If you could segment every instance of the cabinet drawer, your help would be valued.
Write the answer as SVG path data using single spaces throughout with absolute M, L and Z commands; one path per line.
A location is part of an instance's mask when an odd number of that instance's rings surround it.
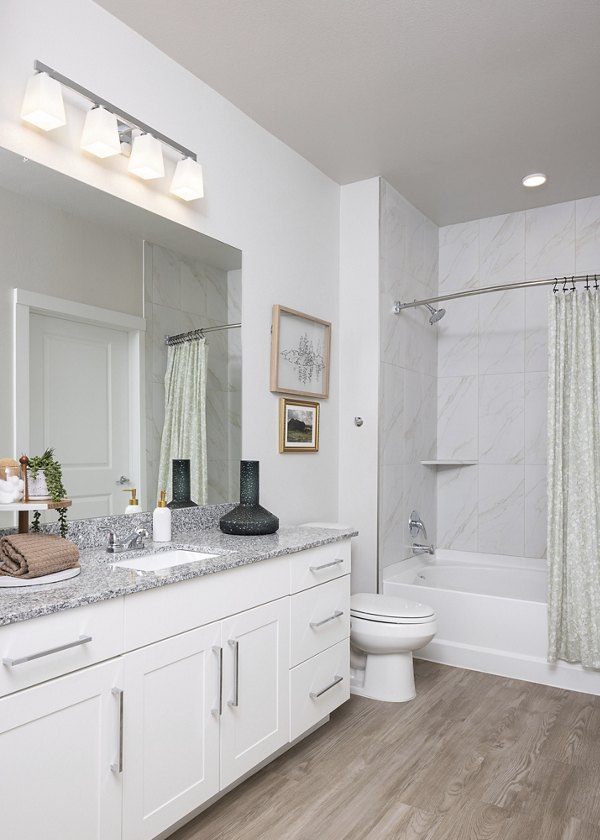
M 290 670 L 290 740 L 292 741 L 301 735 L 349 698 L 350 694 L 349 669 L 349 659 L 350 651 L 349 640 L 345 640 Z
M 293 667 L 348 637 L 350 633 L 350 575 L 342 577 L 293 595 L 290 600 L 290 666 Z
M 350 573 L 350 557 L 351 547 L 350 540 L 348 539 L 340 542 L 329 544 L 299 552 L 290 556 L 290 590 L 292 594 Z
M 16 691 L 121 654 L 123 650 L 123 600 L 119 598 L 1 627 L 0 629 L 0 696 Z

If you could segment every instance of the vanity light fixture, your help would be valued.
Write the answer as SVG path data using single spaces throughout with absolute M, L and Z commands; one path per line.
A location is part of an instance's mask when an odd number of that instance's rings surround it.
M 530 188 L 540 186 L 546 183 L 547 179 L 546 175 L 542 173 L 534 173 L 523 177 L 522 182 L 523 186 Z
M 57 81 L 45 72 L 39 72 L 28 80 L 21 111 L 21 118 L 27 122 L 47 131 L 66 125 L 66 119 L 61 86 Z
M 164 177 L 164 163 L 161 145 L 157 139 L 149 134 L 142 134 L 134 138 L 128 168 L 129 172 L 144 180 L 150 180 Z
M 28 82 L 21 112 L 22 119 L 47 131 L 66 124 L 66 118 L 61 88 L 65 87 L 92 102 L 92 109 L 87 113 L 80 145 L 82 150 L 101 158 L 122 154 L 127 156 L 131 153 L 128 169 L 130 173 L 145 180 L 161 178 L 165 174 L 163 147 L 168 147 L 182 158 L 177 164 L 170 188 L 171 193 L 186 201 L 202 198 L 204 194 L 202 170 L 195 153 L 149 126 L 133 117 L 121 109 L 37 60 L 33 62 L 35 75 Z
M 190 158 L 185 158 L 178 162 L 176 169 L 169 191 L 185 201 L 189 201 L 202 198 L 204 194 L 203 178 L 202 167 L 196 161 Z
M 80 144 L 81 149 L 102 159 L 121 153 L 121 148 L 117 117 L 112 113 L 101 106 L 96 106 L 87 113 Z

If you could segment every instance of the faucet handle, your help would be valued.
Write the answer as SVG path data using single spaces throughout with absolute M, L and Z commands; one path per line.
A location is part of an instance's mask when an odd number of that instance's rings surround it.
M 425 526 L 417 510 L 413 510 L 410 515 L 408 524 L 411 537 L 416 538 L 420 532 L 422 533 L 425 540 L 427 540 L 427 535 Z
M 114 546 L 116 541 L 115 534 L 116 533 L 109 528 L 105 527 L 104 527 L 99 530 L 108 534 L 108 545 L 110 546 Z

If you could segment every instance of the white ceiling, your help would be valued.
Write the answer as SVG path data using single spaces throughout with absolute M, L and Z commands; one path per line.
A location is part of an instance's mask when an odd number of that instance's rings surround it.
M 342 185 L 380 174 L 439 225 L 592 195 L 600 194 L 600 115 L 598 82 L 600 78 L 600 2 L 594 0 L 208 0 L 96 0 L 102 5 Z M 549 184 L 532 192 L 520 186 L 521 176 L 534 171 L 546 171 Z

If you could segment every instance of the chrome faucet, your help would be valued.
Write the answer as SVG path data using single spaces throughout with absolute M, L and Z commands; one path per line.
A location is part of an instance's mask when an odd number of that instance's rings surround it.
M 433 544 L 427 545 L 413 542 L 412 547 L 413 554 L 415 555 L 427 553 L 433 555 L 435 551 Z
M 115 533 L 110 529 L 104 528 L 100 530 L 108 532 L 108 541 L 106 547 L 106 553 L 121 553 L 128 550 L 144 549 L 144 538 L 149 537 L 149 532 L 143 528 L 139 528 L 126 536 L 119 542 L 116 541 Z
M 410 515 L 408 524 L 410 536 L 414 539 L 421 533 L 422 533 L 424 540 L 428 540 L 425 526 L 417 510 L 413 510 Z M 432 544 L 429 545 L 413 542 L 412 545 L 413 554 L 417 555 L 426 553 L 433 555 L 435 550 Z

